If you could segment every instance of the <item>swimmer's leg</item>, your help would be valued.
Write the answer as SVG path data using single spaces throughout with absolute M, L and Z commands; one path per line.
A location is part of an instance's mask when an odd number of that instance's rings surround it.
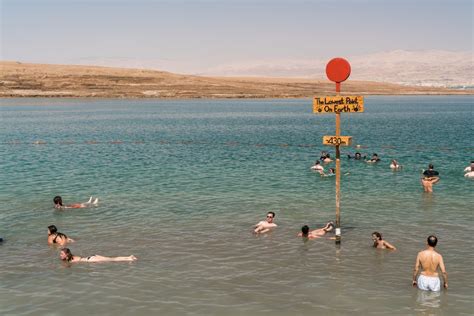
M 98 203 L 99 199 L 97 198 L 91 203 L 94 205 L 98 205 Z
M 89 200 L 86 202 L 84 202 L 88 204 L 92 202 L 93 197 L 91 196 Z

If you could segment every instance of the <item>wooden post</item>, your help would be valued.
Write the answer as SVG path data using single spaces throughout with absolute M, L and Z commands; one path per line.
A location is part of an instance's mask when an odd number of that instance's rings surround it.
M 340 201 L 341 197 L 340 186 L 341 175 L 340 160 L 340 147 L 338 144 L 336 147 L 336 179 L 335 183 L 336 189 L 336 229 L 335 236 L 336 244 L 339 244 L 341 241 L 341 236 L 340 213 Z M 336 114 L 336 137 L 340 137 L 340 114 L 338 111 Z
M 341 189 L 340 191 L 341 175 L 340 148 L 341 145 L 349 146 L 351 143 L 351 136 L 341 136 L 341 112 L 363 112 L 363 97 L 358 96 L 354 97 L 350 96 L 340 97 L 341 83 L 349 77 L 351 72 L 350 64 L 344 58 L 334 58 L 327 63 L 326 70 L 326 74 L 328 79 L 336 83 L 336 97 L 315 97 L 313 104 L 313 113 L 332 113 L 336 114 L 336 136 L 323 136 L 323 143 L 326 145 L 336 146 L 336 179 L 335 183 L 336 189 L 336 212 L 335 235 L 336 245 L 340 246 L 341 240 L 340 202 L 341 198 Z

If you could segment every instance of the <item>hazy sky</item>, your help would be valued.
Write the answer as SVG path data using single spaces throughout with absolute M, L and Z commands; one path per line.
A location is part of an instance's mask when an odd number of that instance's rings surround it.
M 251 0 L 167 0 L 1 0 L 1 59 L 48 63 L 76 63 L 80 61 L 104 58 L 117 58 L 141 60 L 164 60 L 185 65 L 196 70 L 234 62 L 271 59 L 306 59 L 337 56 L 357 55 L 398 49 L 409 50 L 430 50 L 473 51 L 473 0 L 372 0 Z

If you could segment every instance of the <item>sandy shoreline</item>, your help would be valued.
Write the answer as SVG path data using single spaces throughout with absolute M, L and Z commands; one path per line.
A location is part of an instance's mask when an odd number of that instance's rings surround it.
M 0 66 L 0 98 L 35 97 L 99 98 L 140 98 L 185 99 L 205 98 L 216 99 L 259 98 L 306 98 L 318 95 L 334 95 L 334 83 L 328 81 L 290 78 L 206 77 L 174 74 L 167 72 L 151 70 L 115 68 L 90 66 L 58 65 L 33 64 L 1 61 Z M 342 85 L 342 94 L 371 95 L 470 95 L 474 94 L 474 90 L 454 90 L 442 88 L 397 85 L 397 84 L 350 80 Z

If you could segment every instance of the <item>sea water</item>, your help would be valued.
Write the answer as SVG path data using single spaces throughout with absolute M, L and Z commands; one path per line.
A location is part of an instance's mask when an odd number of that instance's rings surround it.
M 322 177 L 309 169 L 323 149 L 334 155 L 334 148 L 322 146 L 322 136 L 335 134 L 335 119 L 333 114 L 313 115 L 311 100 L 173 100 L 2 99 L 0 105 L 0 235 L 5 240 L 0 245 L 0 315 L 77 315 L 90 314 L 119 315 L 269 315 L 472 315 L 474 309 L 473 200 L 474 181 L 463 177 L 463 170 L 474 158 L 473 129 L 473 100 L 471 96 L 366 96 L 364 113 L 342 114 L 342 135 L 353 136 L 353 147 L 342 147 L 341 210 L 342 242 L 339 248 L 331 239 L 303 240 L 296 236 L 303 224 L 317 229 L 335 218 L 335 177 Z M 449 289 L 440 293 L 422 292 L 411 286 L 412 272 L 417 252 L 425 248 L 426 238 L 430 233 L 439 236 L 438 251 L 443 254 L 449 277 Z M 47 226 L 52 224 L 75 240 L 69 247 L 76 255 L 137 256 L 138 262 L 66 265 L 58 259 L 59 248 L 47 246 Z M 58 211 L 53 208 L 53 198 L 61 194 L 65 203 L 84 202 L 91 196 L 99 197 L 99 207 Z M 432 162 L 442 177 L 431 194 L 422 192 L 420 173 Z M 252 235 L 253 224 L 265 219 L 266 211 L 275 211 L 278 228 L 267 236 Z M 385 239 L 397 247 L 397 251 L 379 250 L 372 248 L 371 234 L 380 231 Z M 346 159 L 357 151 L 369 156 L 375 152 L 383 159 L 377 165 Z M 404 168 L 395 172 L 389 169 L 390 159 L 397 159 Z

